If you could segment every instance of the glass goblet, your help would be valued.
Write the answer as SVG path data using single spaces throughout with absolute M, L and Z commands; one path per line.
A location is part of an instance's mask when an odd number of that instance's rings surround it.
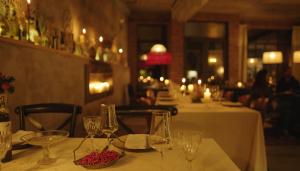
M 197 156 L 198 151 L 200 144 L 202 140 L 202 138 L 201 133 L 200 133 L 196 131 L 185 131 L 183 134 L 183 144 L 182 142 L 185 158 L 188 164 L 189 170 L 191 171 L 192 169 L 192 162 Z
M 101 108 L 100 115 L 101 117 L 102 133 L 106 135 L 108 143 L 109 146 L 111 141 L 110 139 L 111 135 L 118 130 L 118 125 L 117 118 L 115 110 L 115 105 L 113 104 L 101 104 Z
M 43 158 L 38 161 L 38 164 L 43 165 L 48 165 L 53 163 L 56 162 L 57 158 L 53 157 L 51 157 L 50 149 L 49 147 L 53 144 L 55 144 L 64 140 L 69 136 L 69 132 L 68 131 L 60 130 L 50 130 L 46 131 L 43 131 L 31 133 L 23 136 L 20 138 L 29 144 L 37 146 L 41 146 L 43 149 Z
M 149 140 L 149 145 L 154 149 L 160 153 L 162 161 L 161 170 L 163 170 L 164 154 L 166 149 L 170 148 L 171 146 L 171 142 L 170 123 L 170 112 L 166 111 L 156 111 L 152 113 L 152 118 L 150 131 Z
M 101 119 L 100 115 L 86 115 L 84 116 L 83 117 L 83 121 L 84 127 L 87 133 L 90 138 L 91 143 L 92 151 L 95 151 L 96 149 L 94 142 L 94 136 L 101 133 Z

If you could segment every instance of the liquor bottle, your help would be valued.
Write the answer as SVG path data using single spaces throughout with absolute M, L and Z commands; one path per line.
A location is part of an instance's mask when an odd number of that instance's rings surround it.
M 7 95 L 5 94 L 0 94 L 0 133 L 3 134 L 11 134 L 11 121 L 10 121 L 8 109 L 7 104 Z M 5 162 L 7 162 L 12 160 L 12 152 L 11 148 L 7 151 L 6 155 L 2 161 Z

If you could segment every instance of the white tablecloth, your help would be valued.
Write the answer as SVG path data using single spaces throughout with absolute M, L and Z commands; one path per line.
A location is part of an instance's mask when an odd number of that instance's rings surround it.
M 77 171 L 86 170 L 84 167 L 73 165 L 73 155 L 72 151 L 77 147 L 82 139 L 78 138 L 70 138 L 52 147 L 49 150 L 58 157 L 58 159 L 55 164 L 42 166 L 37 165 L 36 161 L 42 157 L 42 149 L 37 147 L 20 151 L 15 151 L 13 156 L 15 159 L 10 162 L 3 164 L 3 171 L 43 170 L 48 171 Z M 207 171 L 238 171 L 239 169 L 218 145 L 213 139 L 203 139 L 202 143 L 199 150 L 198 157 L 193 162 L 193 170 L 198 171 L 203 167 Z M 122 158 L 114 165 L 103 170 L 116 171 L 114 170 L 125 171 L 155 171 L 160 169 L 162 161 L 158 152 L 152 151 L 150 152 L 136 153 L 130 152 L 126 152 L 126 155 Z M 188 170 L 183 153 L 179 150 L 174 149 L 166 151 L 164 166 L 165 171 L 181 171 Z M 86 153 L 89 148 L 90 142 L 86 141 L 78 153 Z M 106 139 L 96 139 L 96 143 L 99 147 L 103 147 L 106 142 Z
M 176 101 L 178 110 L 178 114 L 174 117 L 173 116 L 172 125 L 177 129 L 195 129 L 204 131 L 204 136 L 213 138 L 242 171 L 267 171 L 267 165 L 263 130 L 260 112 L 244 107 L 226 107 L 218 103 L 206 103 L 202 104 L 198 103 L 190 103 L 190 96 L 180 97 Z M 161 102 L 157 101 L 157 104 L 167 105 L 168 102 Z M 173 100 L 170 104 L 175 102 Z

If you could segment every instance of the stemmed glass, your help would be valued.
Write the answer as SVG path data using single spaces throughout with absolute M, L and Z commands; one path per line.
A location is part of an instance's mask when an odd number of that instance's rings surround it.
M 188 162 L 188 166 L 190 171 L 192 170 L 192 162 L 197 156 L 198 150 L 202 140 L 202 134 L 196 131 L 184 131 L 183 136 L 183 141 L 182 143 L 185 156 L 186 161 Z
M 69 132 L 68 131 L 60 130 L 51 130 L 47 131 L 43 131 L 26 134 L 20 138 L 29 144 L 38 146 L 42 146 L 43 150 L 43 158 L 38 161 L 38 164 L 42 165 L 46 165 L 54 163 L 57 159 L 55 157 L 51 157 L 50 152 L 50 148 L 49 150 L 50 145 L 60 142 L 67 138 L 69 136 Z
M 101 133 L 101 119 L 100 115 L 86 115 L 84 116 L 83 117 L 83 121 L 84 127 L 87 133 L 88 133 L 88 137 L 90 137 L 91 144 L 92 148 L 92 151 L 95 151 L 96 149 L 94 142 L 94 136 Z
M 12 141 L 11 135 L 10 133 L 6 133 L 0 132 L 0 171 L 2 167 L 2 160 L 5 156 L 8 151 L 11 147 L 11 139 Z
M 110 139 L 111 135 L 118 130 L 118 124 L 116 115 L 115 110 L 115 105 L 113 104 L 101 104 L 101 109 L 100 114 L 101 118 L 102 132 L 103 133 L 107 136 L 108 145 L 110 145 L 111 140 Z
M 219 92 L 219 86 L 215 86 L 217 85 L 213 86 L 210 87 L 211 95 L 213 99 L 213 100 L 217 101 L 218 100 Z
M 171 146 L 170 119 L 170 112 L 166 111 L 156 111 L 152 113 L 152 119 L 150 131 L 149 140 L 149 145 L 153 148 L 160 153 L 162 161 L 161 170 L 163 170 L 164 154 L 166 149 L 170 148 Z

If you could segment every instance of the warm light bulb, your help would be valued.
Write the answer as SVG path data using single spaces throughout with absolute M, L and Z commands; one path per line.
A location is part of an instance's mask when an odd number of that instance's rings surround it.
M 27 3 L 30 4 L 31 2 L 31 0 L 27 0 Z
M 213 57 L 209 57 L 208 60 L 209 65 L 210 64 L 217 63 L 217 58 Z
M 102 36 L 99 37 L 99 42 L 102 43 L 103 41 L 104 40 Z
M 160 77 L 160 81 L 163 82 L 164 81 L 164 77 Z
M 275 59 L 276 55 L 274 52 L 271 52 L 270 54 L 270 58 Z
M 87 31 L 84 27 L 82 30 L 83 35 L 84 33 L 85 35 Z
M 201 85 L 202 84 L 202 80 L 200 78 L 198 81 L 198 85 Z
M 182 83 L 185 83 L 186 82 L 186 78 L 182 78 Z
M 180 90 L 181 92 L 182 90 L 182 92 L 186 90 L 186 86 L 185 85 L 181 85 Z
M 243 87 L 243 83 L 242 82 L 238 82 L 237 85 L 238 88 L 242 88 Z
M 121 47 L 119 50 L 118 48 L 118 51 L 121 55 L 123 53 L 123 49 Z
M 192 93 L 194 90 L 194 85 L 192 84 L 188 84 L 188 87 L 187 88 L 190 93 Z
M 167 51 L 166 47 L 164 45 L 160 44 L 156 44 L 152 46 L 150 51 L 156 53 L 163 53 Z
M 139 81 L 141 81 L 145 78 L 143 76 L 139 76 Z
M 164 83 L 167 87 L 170 83 L 170 80 L 166 79 L 165 78 Z

